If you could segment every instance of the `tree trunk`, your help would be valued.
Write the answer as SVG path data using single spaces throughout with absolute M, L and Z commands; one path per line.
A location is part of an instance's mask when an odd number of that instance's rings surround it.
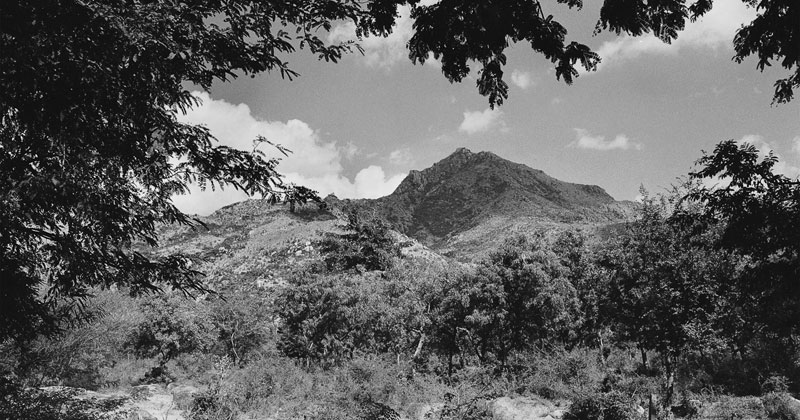
M 648 359 L 646 350 L 642 347 L 639 347 L 640 352 L 641 356 L 642 365 L 643 369 L 648 369 Z
M 425 334 L 421 332 L 419 339 L 416 349 L 412 357 L 412 359 L 416 360 L 421 354 L 425 338 Z
M 453 355 L 452 351 L 449 355 L 448 362 L 448 378 L 449 380 L 452 376 L 453 368 Z
M 668 353 L 665 357 L 665 372 L 667 376 L 666 391 L 666 395 L 664 401 L 664 407 L 668 416 L 670 416 L 671 411 L 671 407 L 673 402 L 675 379 L 674 366 L 674 356 Z
M 606 364 L 605 349 L 602 331 L 598 331 L 597 333 L 601 364 L 604 369 L 606 368 Z

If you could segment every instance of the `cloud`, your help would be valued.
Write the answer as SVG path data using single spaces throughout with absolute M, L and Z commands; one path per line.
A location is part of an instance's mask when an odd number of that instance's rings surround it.
M 606 140 L 605 136 L 592 136 L 587 130 L 579 128 L 575 128 L 576 134 L 576 140 L 568 144 L 568 147 L 576 147 L 576 148 L 593 150 L 606 151 L 618 149 L 623 150 L 627 150 L 631 149 L 640 150 L 642 149 L 642 144 L 630 141 L 630 140 L 625 134 L 619 134 L 612 140 Z
M 506 131 L 507 129 L 502 118 L 503 114 L 498 108 L 494 109 L 488 108 L 483 111 L 467 111 L 463 112 L 464 118 L 459 127 L 458 130 L 466 133 L 470 135 L 482 132 L 486 132 L 495 127 L 500 127 L 501 131 Z
M 797 136 L 793 138 L 792 143 L 792 151 L 799 155 L 800 155 L 800 136 Z
M 398 6 L 397 11 L 397 17 L 391 33 L 387 37 L 375 36 L 366 36 L 359 40 L 356 34 L 356 28 L 354 23 L 348 22 L 334 26 L 328 36 L 328 43 L 355 41 L 364 49 L 364 61 L 367 66 L 388 69 L 402 60 L 408 60 L 408 53 L 406 45 L 414 33 L 413 26 L 414 22 L 411 18 L 411 10 L 409 6 Z M 439 61 L 430 57 L 425 63 L 436 68 L 442 67 Z M 425 6 L 435 4 L 439 0 L 422 0 L 418 5 Z
M 511 76 L 511 80 L 513 84 L 524 90 L 528 89 L 528 88 L 533 86 L 533 82 L 531 73 L 518 70 L 519 69 L 513 69 Z
M 389 158 L 390 163 L 397 165 L 410 165 L 413 161 L 413 156 L 409 148 L 399 149 L 394 151 L 390 153 Z
M 703 48 L 715 50 L 721 47 L 732 48 L 734 35 L 741 25 L 752 21 L 756 14 L 755 10 L 747 7 L 745 3 L 740 1 L 717 1 L 710 12 L 695 22 L 687 21 L 686 28 L 678 34 L 678 38 L 670 44 L 666 44 L 650 34 L 638 37 L 625 35 L 603 43 L 597 51 L 602 60 L 599 69 L 632 60 L 646 54 L 674 55 L 684 48 L 694 49 Z
M 348 141 L 341 150 L 343 154 L 346 159 L 350 160 L 354 158 L 362 152 L 352 141 Z
M 270 141 L 281 145 L 294 152 L 284 157 L 266 145 L 260 147 L 267 155 L 283 157 L 277 169 L 288 181 L 317 190 L 323 196 L 333 193 L 342 198 L 376 198 L 391 193 L 406 175 L 400 174 L 389 176 L 379 166 L 370 166 L 359 171 L 352 181 L 343 175 L 342 161 L 358 154 L 358 149 L 351 142 L 339 146 L 336 142 L 322 141 L 318 132 L 302 121 L 294 119 L 285 122 L 261 120 L 253 116 L 249 107 L 245 104 L 234 105 L 223 100 L 212 99 L 206 92 L 194 92 L 195 96 L 201 99 L 201 105 L 188 111 L 187 115 L 180 115 L 179 120 L 185 123 L 205 125 L 221 144 L 243 150 L 253 150 L 253 140 L 260 134 Z M 191 194 L 173 197 L 175 204 L 183 211 L 200 214 L 207 214 L 222 206 L 246 199 L 247 195 L 232 188 L 214 191 L 193 188 Z

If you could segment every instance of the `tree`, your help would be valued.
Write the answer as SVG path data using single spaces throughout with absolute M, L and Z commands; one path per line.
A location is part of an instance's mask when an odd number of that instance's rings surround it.
M 707 154 L 698 161 L 699 169 L 690 175 L 695 179 L 717 180 L 717 186 L 699 184 L 687 194 L 687 199 L 704 205 L 702 221 L 708 226 L 718 226 L 722 233 L 709 246 L 742 255 L 743 269 L 732 286 L 740 313 L 744 314 L 738 339 L 740 352 L 749 337 L 760 336 L 764 339 L 777 342 L 784 352 L 785 360 L 777 364 L 778 370 L 787 370 L 794 364 L 795 376 L 800 369 L 796 356 L 800 345 L 800 245 L 800 182 L 776 172 L 778 160 L 771 152 L 761 159 L 755 146 L 731 140 L 719 143 L 712 153 Z
M 358 36 L 390 34 L 400 5 L 411 5 L 415 32 L 408 45 L 410 60 L 422 63 L 431 57 L 441 60 L 443 74 L 451 81 L 461 81 L 469 74 L 471 61 L 479 63 L 478 89 L 492 106 L 502 104 L 509 91 L 503 79 L 504 51 L 511 43 L 524 41 L 556 65 L 555 76 L 570 84 L 577 75 L 576 64 L 592 71 L 600 58 L 582 43 L 566 41 L 567 30 L 535 0 L 444 0 L 425 6 L 417 0 L 191 1 L 109 0 L 58 0 L 54 2 L 11 0 L 0 4 L 0 142 L 0 220 L 0 273 L 3 278 L 0 338 L 18 337 L 55 326 L 54 302 L 60 297 L 84 299 L 94 286 L 129 285 L 134 293 L 158 290 L 162 284 L 185 291 L 204 288 L 186 255 L 175 254 L 157 257 L 130 248 L 135 242 L 156 246 L 158 225 L 164 223 L 195 225 L 197 221 L 175 208 L 170 197 L 185 192 L 191 183 L 213 188 L 227 186 L 270 197 L 283 196 L 292 204 L 316 198 L 315 193 L 285 185 L 276 171 L 277 160 L 257 150 L 250 153 L 216 145 L 208 129 L 179 123 L 176 115 L 197 103 L 187 87 L 193 85 L 206 90 L 214 83 L 271 70 L 289 79 L 296 76 L 284 57 L 304 47 L 323 60 L 335 62 L 357 45 L 348 43 L 328 45 L 321 35 L 339 20 L 355 23 Z M 737 33 L 737 60 L 757 53 L 761 69 L 775 59 L 788 69 L 798 68 L 798 4 L 790 0 L 765 0 L 757 4 L 759 17 Z M 597 28 L 636 35 L 651 32 L 668 43 L 686 23 L 711 10 L 711 0 L 658 2 L 605 0 Z M 797 73 L 776 83 L 776 102 L 788 101 L 800 80 Z M 582 0 L 558 0 L 571 8 L 581 8 Z
M 526 42 L 536 51 L 555 64 L 555 76 L 569 84 L 579 75 L 574 66 L 578 63 L 588 71 L 595 69 L 601 58 L 584 44 L 566 41 L 567 30 L 551 15 L 546 15 L 541 2 L 533 0 L 489 0 L 478 2 L 466 0 L 443 0 L 424 7 L 411 0 L 415 32 L 408 44 L 412 61 L 424 63 L 431 56 L 441 61 L 443 74 L 452 82 L 460 81 L 470 73 L 469 61 L 480 63 L 481 67 L 477 81 L 479 92 L 489 98 L 490 105 L 501 104 L 508 95 L 508 86 L 503 80 L 503 67 L 506 62 L 505 50 L 511 43 Z M 744 0 L 746 4 L 757 9 L 758 15 L 753 21 L 738 30 L 733 41 L 735 50 L 734 61 L 741 62 L 750 55 L 758 56 L 758 68 L 762 71 L 775 60 L 793 73 L 775 83 L 774 102 L 785 103 L 793 99 L 793 89 L 800 85 L 800 7 L 794 0 Z M 638 36 L 649 32 L 668 44 L 677 37 L 688 19 L 694 21 L 712 9 L 712 0 L 685 1 L 604 0 L 595 32 L 606 30 Z M 363 28 L 379 33 L 388 33 L 394 20 L 395 7 L 406 0 L 387 0 L 375 5 L 374 16 Z M 581 9 L 583 0 L 557 0 L 571 8 Z
M 157 245 L 157 227 L 164 223 L 195 225 L 199 222 L 175 208 L 171 196 L 185 192 L 192 182 L 213 188 L 227 186 L 266 196 L 285 195 L 294 203 L 318 198 L 312 191 L 287 187 L 275 169 L 279 160 L 267 157 L 262 151 L 245 152 L 213 144 L 214 139 L 206 128 L 178 123 L 176 114 L 197 103 L 185 86 L 186 82 L 208 89 L 214 81 L 225 81 L 237 75 L 274 70 L 289 78 L 295 75 L 279 56 L 294 51 L 294 41 L 326 60 L 337 61 L 350 45 L 325 45 L 314 32 L 338 19 L 356 19 L 361 12 L 356 3 L 325 0 L 298 2 L 224 2 L 74 1 L 64 0 L 53 3 L 12 1 L 0 5 L 0 83 L 4 88 L 0 100 L 0 220 L 0 277 L 4 278 L 0 300 L 0 340 L 44 331 L 62 317 L 53 311 L 60 296 L 80 300 L 90 295 L 92 286 L 129 285 L 132 294 L 156 290 L 163 284 L 185 291 L 205 289 L 189 258 L 180 254 L 156 257 L 131 247 L 135 244 Z M 285 31 L 297 28 L 295 36 Z
M 347 224 L 343 227 L 347 232 L 340 234 L 328 233 L 320 242 L 319 247 L 328 270 L 335 271 L 365 271 L 386 270 L 392 267 L 397 259 L 401 256 L 400 249 L 388 226 L 380 220 L 366 217 L 356 211 L 352 211 L 347 214 Z
M 647 350 L 656 351 L 661 355 L 666 375 L 666 406 L 672 402 L 676 368 L 682 354 L 689 350 L 716 346 L 722 339 L 720 332 L 728 307 L 725 290 L 726 281 L 735 276 L 735 267 L 731 254 L 707 248 L 704 244 L 713 238 L 714 232 L 701 230 L 699 235 L 693 228 L 669 221 L 678 196 L 651 197 L 644 191 L 644 198 L 637 211 L 637 219 L 629 224 L 627 230 L 605 257 L 607 267 L 613 270 L 608 296 L 610 313 L 621 336 L 638 344 L 644 355 Z
M 450 344 L 458 348 L 458 336 L 462 335 L 482 364 L 495 360 L 504 368 L 509 357 L 513 352 L 544 341 L 563 341 L 580 322 L 581 315 L 577 292 L 567 277 L 567 270 L 541 237 L 529 239 L 522 235 L 510 239 L 479 266 L 475 272 L 458 278 L 453 287 L 446 289 L 448 295 L 440 303 L 438 322 L 444 322 L 442 333 L 450 337 Z

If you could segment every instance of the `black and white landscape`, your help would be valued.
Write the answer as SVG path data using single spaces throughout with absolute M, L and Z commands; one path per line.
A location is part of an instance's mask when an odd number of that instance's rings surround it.
M 800 84 L 800 3 L 785 0 L 542 2 L 538 0 L 301 0 L 283 1 L 9 0 L 0 4 L 0 420 L 425 419 L 577 420 L 744 419 L 800 420 L 800 109 L 792 94 Z

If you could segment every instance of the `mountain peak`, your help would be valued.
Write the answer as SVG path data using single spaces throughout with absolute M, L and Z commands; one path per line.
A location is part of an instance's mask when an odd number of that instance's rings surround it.
M 456 233 L 473 227 L 491 218 L 520 218 L 560 223 L 584 222 L 588 223 L 616 221 L 623 216 L 616 209 L 616 201 L 599 186 L 569 183 L 550 177 L 542 171 L 504 159 L 490 152 L 475 153 L 464 147 L 460 147 L 444 159 L 421 171 L 411 171 L 391 195 L 377 200 L 377 204 L 390 222 L 403 232 L 424 240 L 425 237 L 442 239 Z

